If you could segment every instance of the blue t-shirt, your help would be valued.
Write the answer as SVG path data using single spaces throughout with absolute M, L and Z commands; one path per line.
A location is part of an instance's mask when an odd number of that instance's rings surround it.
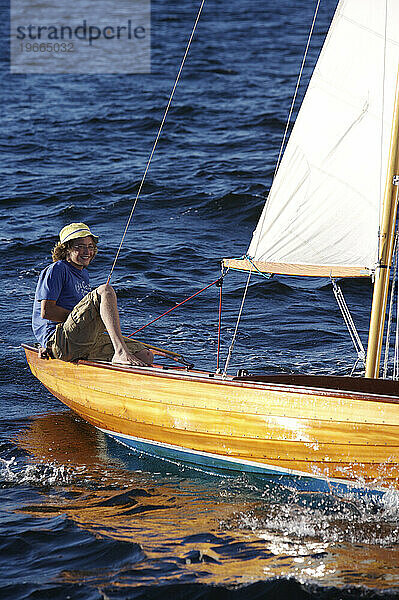
M 41 317 L 41 300 L 55 300 L 57 305 L 71 311 L 84 296 L 91 291 L 89 283 L 89 276 L 86 269 L 81 270 L 65 260 L 60 260 L 46 267 L 40 274 L 36 290 L 32 316 L 32 326 L 35 336 L 42 346 L 45 347 L 48 339 L 55 330 L 57 323 Z

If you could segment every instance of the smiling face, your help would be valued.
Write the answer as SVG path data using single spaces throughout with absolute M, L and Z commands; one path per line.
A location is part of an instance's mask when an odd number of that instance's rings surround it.
M 67 258 L 66 260 L 76 267 L 80 269 L 87 267 L 95 256 L 95 252 L 96 246 L 91 235 L 81 238 L 77 238 L 71 241 L 71 246 L 68 251 Z

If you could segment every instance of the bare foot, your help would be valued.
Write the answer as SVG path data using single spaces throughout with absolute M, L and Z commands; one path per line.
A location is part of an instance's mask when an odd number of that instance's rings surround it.
M 44 359 L 48 360 L 50 357 L 46 348 L 42 347 L 40 347 L 38 351 L 38 355 L 40 359 Z
M 141 360 L 128 352 L 122 351 L 118 353 L 115 353 L 112 359 L 113 364 L 125 365 L 146 366 L 146 363 Z
M 136 359 L 142 360 L 144 364 L 149 366 L 153 364 L 154 356 L 152 352 L 147 348 L 143 348 L 145 349 L 141 350 L 134 355 Z

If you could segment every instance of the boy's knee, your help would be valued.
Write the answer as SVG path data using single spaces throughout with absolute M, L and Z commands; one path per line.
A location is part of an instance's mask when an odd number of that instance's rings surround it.
M 111 295 L 116 297 L 116 294 L 114 290 L 110 284 L 106 283 L 101 285 L 97 288 L 97 292 L 98 292 L 100 296 Z

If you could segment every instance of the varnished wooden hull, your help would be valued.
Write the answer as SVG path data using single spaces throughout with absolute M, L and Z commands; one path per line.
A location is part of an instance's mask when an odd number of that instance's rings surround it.
M 277 377 L 240 380 L 233 378 L 223 380 L 202 372 L 154 368 L 126 368 L 82 361 L 78 364 L 39 359 L 36 349 L 25 346 L 27 359 L 33 374 L 58 398 L 90 423 L 131 446 L 156 455 L 184 460 L 199 466 L 262 473 L 305 483 L 311 489 L 324 489 L 368 486 L 374 489 L 399 488 L 399 385 L 381 381 L 382 392 L 353 391 L 325 388 L 328 378 L 319 381 L 313 378 L 283 381 Z M 340 378 L 331 378 L 333 385 Z M 305 387 L 303 380 L 312 383 Z

